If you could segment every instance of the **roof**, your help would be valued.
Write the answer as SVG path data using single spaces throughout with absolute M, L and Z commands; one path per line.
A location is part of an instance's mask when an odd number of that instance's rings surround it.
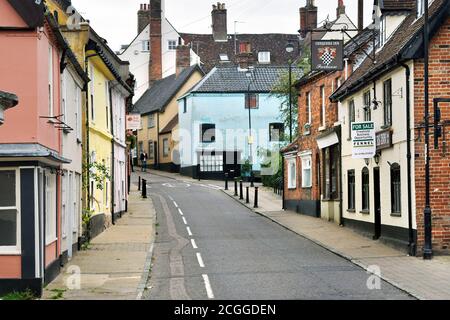
M 179 119 L 178 112 L 175 117 L 160 131 L 160 135 L 161 134 L 171 133 L 172 131 L 177 125 L 179 121 Z
M 197 64 L 182 71 L 177 78 L 175 74 L 155 82 L 151 88 L 149 88 L 135 104 L 134 111 L 144 115 L 158 111 L 162 111 L 176 95 L 185 83 L 189 80 L 193 73 L 197 71 L 204 74 L 200 67 Z
M 17 105 L 18 103 L 18 97 L 14 94 L 2 91 L 0 91 L 0 106 L 4 108 L 5 109 L 11 108 Z
M 250 91 L 258 93 L 267 93 L 272 92 L 273 88 L 278 82 L 281 76 L 288 72 L 288 66 L 281 66 L 259 65 L 255 66 L 253 70 L 253 78 L 247 77 L 246 72 L 239 70 L 236 65 L 230 65 L 226 66 L 220 66 L 215 68 L 198 84 L 188 93 L 241 93 L 249 91 L 249 84 L 250 86 Z M 301 69 L 294 67 L 293 69 L 294 79 L 302 76 L 303 74 Z
M 423 47 L 421 42 L 424 23 L 424 16 L 416 20 L 416 13 L 412 11 L 405 19 L 381 50 L 376 55 L 377 64 L 373 64 L 372 60 L 367 57 L 361 65 L 342 85 L 330 98 L 334 101 L 342 100 L 363 88 L 369 83 L 381 75 L 387 72 L 397 65 L 401 62 L 420 57 L 417 55 Z M 430 16 L 430 33 L 436 32 L 439 24 L 437 21 L 448 18 L 450 7 L 450 1 L 446 0 L 435 0 L 430 6 L 429 14 Z
M 301 42 L 298 35 L 294 34 L 238 34 L 236 38 L 236 45 L 235 47 L 234 35 L 228 35 L 229 40 L 225 42 L 215 42 L 212 34 L 200 34 L 180 33 L 186 44 L 190 44 L 193 51 L 200 57 L 203 69 L 208 73 L 216 66 L 224 63 L 220 59 L 220 54 L 226 54 L 232 64 L 236 62 L 236 56 L 235 52 L 239 53 L 239 44 L 242 42 L 249 42 L 251 45 L 251 50 L 257 62 L 258 52 L 267 51 L 271 51 L 271 65 L 283 65 L 287 64 L 288 60 L 297 58 L 301 52 Z M 294 53 L 290 54 L 286 53 L 286 44 L 291 41 L 294 46 Z

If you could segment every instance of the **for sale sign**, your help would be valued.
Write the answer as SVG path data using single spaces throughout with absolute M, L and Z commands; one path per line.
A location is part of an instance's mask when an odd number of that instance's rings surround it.
M 352 158 L 357 159 L 364 159 L 373 158 L 376 153 L 376 137 L 375 126 L 374 122 L 361 122 L 357 123 L 351 123 L 352 131 L 352 145 L 353 147 Z
M 344 69 L 343 62 L 343 40 L 313 40 L 311 44 L 312 69 L 319 71 L 340 71 Z

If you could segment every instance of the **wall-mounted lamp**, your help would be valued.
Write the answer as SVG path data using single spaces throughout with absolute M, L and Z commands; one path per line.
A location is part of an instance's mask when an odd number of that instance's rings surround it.
M 369 158 L 365 158 L 364 160 L 367 167 L 370 163 L 370 159 Z
M 381 155 L 380 153 L 376 153 L 374 157 L 374 160 L 377 165 L 379 164 Z
M 375 98 L 372 102 L 373 108 L 373 110 L 377 110 L 379 106 L 380 107 L 382 104 L 382 102 L 381 101 L 377 101 Z

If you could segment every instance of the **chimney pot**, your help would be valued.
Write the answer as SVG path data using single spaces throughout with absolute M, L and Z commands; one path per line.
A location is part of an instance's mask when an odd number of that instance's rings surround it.
M 177 46 L 176 51 L 176 77 L 178 78 L 181 73 L 186 69 L 190 67 L 190 46 L 188 45 L 183 45 L 181 44 Z M 181 39 L 180 37 L 180 41 L 181 43 Z
M 222 42 L 228 41 L 227 24 L 227 11 L 225 8 L 225 4 L 220 4 L 222 3 L 218 2 L 217 5 L 213 5 L 212 18 L 212 25 L 213 37 L 215 41 L 224 41 Z

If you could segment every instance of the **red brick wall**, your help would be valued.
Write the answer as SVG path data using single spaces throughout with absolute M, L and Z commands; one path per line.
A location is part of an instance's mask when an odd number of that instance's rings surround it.
M 150 45 L 149 86 L 152 86 L 154 82 L 162 78 L 162 31 L 161 8 L 161 0 L 152 0 L 151 3 L 150 31 Z
M 440 141 L 439 150 L 434 150 L 433 141 L 433 135 L 430 136 L 431 178 L 430 191 L 431 197 L 433 244 L 433 249 L 437 252 L 450 252 L 450 148 L 448 148 L 444 157 L 442 139 Z M 429 84 L 430 100 L 430 114 L 433 115 L 433 98 L 450 98 L 450 20 L 449 18 L 430 42 L 430 80 Z M 424 234 L 423 211 L 425 204 L 425 172 L 424 149 L 424 138 L 422 129 L 421 140 L 415 142 L 415 176 L 418 242 L 418 252 L 422 251 L 424 243 Z M 416 60 L 414 66 L 414 120 L 416 126 L 424 122 L 424 105 L 423 60 Z M 442 120 L 450 120 L 450 104 L 441 104 Z M 450 138 L 450 126 L 445 128 L 448 145 Z M 415 131 L 416 139 L 419 132 Z M 434 121 L 431 116 L 430 122 Z M 433 129 L 429 132 L 433 134 Z

